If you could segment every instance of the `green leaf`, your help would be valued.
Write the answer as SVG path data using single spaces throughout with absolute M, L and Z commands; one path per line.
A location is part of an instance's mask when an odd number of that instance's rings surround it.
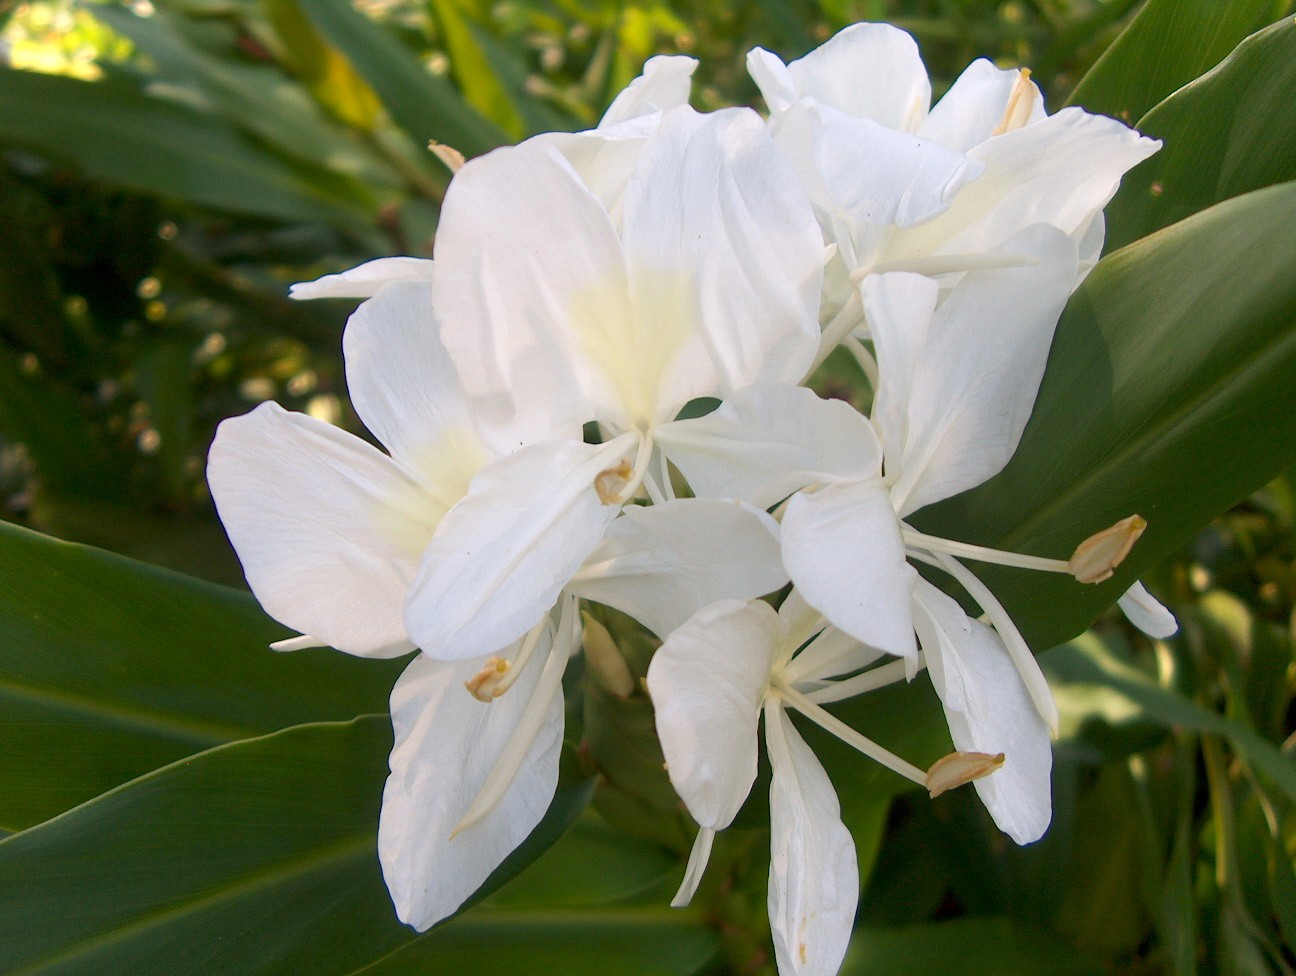
M 259 738 L 224 745 L 156 771 L 35 828 L 0 842 L 0 887 L 23 894 L 0 905 L 0 969 L 11 976 L 100 973 L 167 976 L 179 973 L 339 976 L 360 971 L 420 937 L 397 921 L 378 866 L 376 827 L 391 735 L 388 716 L 379 714 L 347 722 L 303 725 Z M 560 790 L 544 822 L 527 842 L 488 879 L 478 897 L 498 887 L 561 833 L 584 805 L 590 791 L 584 784 Z
M 1161 102 L 1137 123 L 1138 130 L 1164 141 L 1164 146 L 1156 155 L 1130 173 L 1107 211 L 1107 247 L 1111 251 L 1226 199 L 1296 178 L 1296 21 L 1288 18 L 1246 39 L 1222 64 Z
M 302 9 L 318 31 L 345 55 L 353 67 L 371 86 L 395 122 L 419 143 L 435 140 L 451 145 L 468 156 L 477 155 L 510 141 L 505 133 L 470 107 L 452 85 L 430 73 L 411 52 L 380 26 L 358 11 L 346 0 L 301 0 Z
M 90 178 L 133 189 L 224 210 L 284 220 L 323 221 L 360 231 L 370 225 L 375 204 L 356 183 L 318 171 L 305 175 L 288 162 L 254 145 L 216 116 L 152 97 L 119 83 L 89 83 L 61 77 L 0 68 L 0 139 L 26 146 L 78 167 Z
M 1014 457 L 999 475 L 972 491 L 927 509 L 913 519 L 924 532 L 1014 551 L 1065 558 L 1090 534 L 1138 512 L 1150 525 L 1114 578 L 1097 586 L 1081 585 L 1068 576 L 977 565 L 973 568 L 998 595 L 1033 647 L 1048 648 L 1081 632 L 1145 570 L 1188 540 L 1200 527 L 1296 462 L 1296 417 L 1289 396 L 1296 373 L 1296 280 L 1290 258 L 1296 239 L 1296 184 L 1290 183 L 1234 198 L 1105 258 L 1072 297 L 1058 327 L 1035 408 Z
M 1104 114 L 1132 123 L 1168 95 L 1217 64 L 1235 45 L 1272 18 L 1274 0 L 1148 0 L 1126 28 L 1079 83 L 1067 103 Z
M 946 976 L 954 972 L 975 976 L 1078 976 L 1103 973 L 1102 964 L 1034 926 L 1023 927 L 1004 917 L 967 917 L 961 919 L 886 929 L 865 928 L 854 936 L 840 976 Z
M 0 523 L 0 733 L 0 827 L 12 830 L 27 827 L 163 764 L 215 745 L 305 722 L 351 718 L 362 713 L 383 711 L 401 662 L 366 661 L 323 649 L 277 655 L 267 645 L 288 632 L 265 616 L 251 596 Z
M 1156 684 L 1145 675 L 1115 658 L 1095 635 L 1087 634 L 1046 654 L 1042 663 L 1046 663 L 1051 684 L 1059 685 L 1064 691 L 1077 686 L 1092 686 L 1114 692 L 1146 717 L 1172 728 L 1185 728 L 1201 733 L 1213 733 L 1227 738 L 1235 750 L 1252 768 L 1270 781 L 1292 800 L 1296 800 L 1296 762 L 1283 755 L 1279 748 L 1243 724 L 1228 719 Z
M 492 120 L 513 138 L 523 137 L 523 120 L 475 37 L 469 14 L 461 8 L 457 0 L 429 0 L 429 9 L 434 17 L 450 60 L 451 70 L 468 103 L 485 117 Z

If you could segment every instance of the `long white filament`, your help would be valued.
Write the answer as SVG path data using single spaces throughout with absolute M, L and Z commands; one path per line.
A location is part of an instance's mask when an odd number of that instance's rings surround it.
M 542 635 L 549 624 L 547 612 L 536 625 L 527 633 L 515 658 L 511 663 L 510 669 L 496 684 L 493 696 L 498 698 L 511 688 L 525 668 L 531 657 Z
M 901 534 L 905 543 L 933 553 L 941 553 L 982 562 L 1018 568 L 1059 573 L 1070 573 L 1069 562 L 1062 560 L 1004 551 L 930 536 L 913 529 L 902 523 Z
M 907 672 L 909 665 L 908 660 L 897 660 L 846 679 L 835 681 L 823 687 L 804 693 L 806 700 L 819 704 L 835 702 L 897 683 L 910 677 Z M 925 667 L 925 662 L 920 655 L 919 670 Z
M 834 317 L 824 328 L 821 335 L 819 348 L 812 364 L 802 379 L 803 384 L 826 359 L 829 354 L 863 321 L 862 303 L 858 293 L 854 291 L 848 300 Z

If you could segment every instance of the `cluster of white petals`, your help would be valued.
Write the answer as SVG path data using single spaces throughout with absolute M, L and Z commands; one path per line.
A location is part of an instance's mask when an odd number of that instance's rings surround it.
M 702 876 L 715 833 L 731 824 L 756 779 L 761 722 L 772 772 L 770 916 L 781 974 L 834 974 L 846 950 L 859 891 L 854 849 L 829 778 L 788 716 L 792 710 L 934 793 L 971 780 L 997 824 L 1019 844 L 1037 840 L 1050 822 L 1052 696 L 1032 654 L 995 597 L 962 562 L 971 559 L 1057 572 L 1108 572 L 1142 530 L 1122 523 L 1068 562 L 999 552 L 923 535 L 906 522 L 915 511 L 987 481 L 1011 459 L 1032 409 L 1061 309 L 1102 248 L 1102 212 L 1124 172 L 1158 147 L 1119 123 L 1070 108 L 1050 117 L 1027 73 L 975 62 L 936 106 L 913 39 L 887 25 L 857 24 L 790 66 L 759 48 L 748 59 L 771 116 L 739 108 L 701 115 L 687 105 L 693 60 L 655 57 L 592 131 L 543 135 L 465 163 L 447 191 L 433 259 L 389 258 L 294 287 L 294 298 L 364 298 L 344 332 L 347 381 L 355 411 L 381 447 L 271 403 L 221 425 L 209 461 L 210 490 L 254 592 L 270 615 L 302 634 L 281 648 L 323 645 L 366 657 L 414 655 L 391 695 L 395 741 L 380 823 L 380 860 L 400 918 L 421 930 L 452 914 L 541 820 L 556 789 L 563 723 L 563 672 L 581 644 L 581 599 L 630 614 L 662 641 L 646 678 L 672 783 L 701 829 L 677 903 L 687 902 Z M 956 753 L 926 772 L 880 748 L 822 707 L 927 669 L 943 704 Z M 800 385 L 834 347 L 846 345 L 873 387 L 869 416 Z M 1137 584 L 1120 603 L 1136 624 L 1159 636 L 1175 621 Z M 928 578 L 952 584 L 985 613 L 979 620 Z

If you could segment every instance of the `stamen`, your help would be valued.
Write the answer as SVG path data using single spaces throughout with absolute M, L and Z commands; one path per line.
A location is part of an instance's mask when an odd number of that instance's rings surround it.
M 788 686 L 781 676 L 776 676 L 771 683 L 771 693 L 844 742 L 880 764 L 919 785 L 926 786 L 927 774 L 856 731 L 794 689 Z
M 1024 68 L 1019 70 L 1000 122 L 992 132 L 994 137 L 1020 128 L 1028 124 L 1033 108 L 1035 87 L 1030 81 L 1031 71 Z
M 877 363 L 873 355 L 861 341 L 853 335 L 847 335 L 842 341 L 843 345 L 851 352 L 867 378 L 871 389 L 876 393 L 879 380 L 879 372 Z
M 689 904 L 701 881 L 710 856 L 716 831 L 710 828 L 701 827 L 696 837 L 689 856 L 684 877 L 680 887 L 670 903 L 671 907 L 678 908 L 685 907 Z
M 1147 527 L 1147 521 L 1138 515 L 1133 515 L 1093 535 L 1079 545 L 1067 566 L 1067 570 L 1081 582 L 1094 584 L 1102 582 L 1112 576 L 1116 567 L 1124 560 Z
M 509 661 L 497 656 L 492 656 L 487 659 L 485 666 L 464 683 L 465 688 L 478 700 L 485 703 L 493 702 L 502 692 L 499 688 L 500 683 L 510 671 L 511 665 Z
M 853 291 L 850 297 L 834 317 L 823 329 L 817 354 L 812 364 L 800 382 L 804 383 L 827 358 L 830 354 L 854 328 L 863 322 L 862 304 L 858 291 Z
M 493 694 L 496 699 L 509 690 L 523 672 L 532 655 L 534 650 L 549 624 L 548 613 L 542 615 L 541 619 L 527 634 L 510 669 L 503 676 L 497 684 Z
M 1004 566 L 1058 573 L 1071 573 L 1070 564 L 1062 560 L 1009 552 L 933 537 L 917 531 L 902 523 L 901 528 L 902 537 L 906 544 L 931 552 L 940 552 L 955 556 Z
M 976 752 L 954 752 L 938 760 L 928 771 L 926 785 L 931 799 L 935 798 L 945 792 L 989 775 L 1001 768 L 1005 761 L 1005 754 L 1001 752 L 995 755 Z
M 643 482 L 653 454 L 653 442 L 651 437 L 641 432 L 636 456 L 633 466 L 624 458 L 614 466 L 603 470 L 594 478 L 594 486 L 600 500 L 605 504 L 623 505 L 635 496 Z
M 427 148 L 453 173 L 457 173 L 465 164 L 465 158 L 462 153 L 452 147 L 430 140 Z
M 915 255 L 865 266 L 852 272 L 850 278 L 856 285 L 870 275 L 901 271 L 933 276 L 974 271 L 1038 266 L 1038 259 L 1027 255 L 991 252 L 987 253 L 964 253 Z
M 819 704 L 835 702 L 910 679 L 908 672 L 909 662 L 905 660 L 897 660 L 846 679 L 835 681 L 823 687 L 805 693 L 806 700 Z M 920 656 L 919 671 L 925 666 L 925 661 Z
M 273 650 L 281 652 L 288 652 L 312 648 L 327 647 L 326 643 L 309 635 L 302 635 L 273 642 L 268 646 Z

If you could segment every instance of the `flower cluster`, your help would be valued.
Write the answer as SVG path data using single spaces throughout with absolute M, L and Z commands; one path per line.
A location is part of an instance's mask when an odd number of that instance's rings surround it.
M 701 115 L 688 105 L 692 59 L 654 57 L 592 131 L 546 134 L 462 164 L 445 199 L 433 260 L 390 258 L 295 287 L 294 297 L 363 297 L 343 336 L 348 386 L 356 412 L 384 449 L 270 402 L 221 426 L 208 465 L 212 494 L 254 592 L 270 614 L 302 634 L 279 648 L 325 645 L 360 656 L 394 657 L 418 650 L 391 694 L 395 741 L 380 823 L 380 861 L 400 918 L 421 930 L 453 913 L 541 819 L 557 786 L 565 665 L 581 646 L 580 599 L 623 610 L 662 640 L 646 677 L 671 780 L 700 829 L 677 904 L 698 885 L 715 833 L 732 822 L 756 778 L 761 717 L 772 771 L 770 913 L 780 973 L 835 973 L 851 930 L 859 886 L 854 850 L 828 776 L 787 715 L 791 709 L 934 793 L 972 780 L 997 824 L 1019 844 L 1036 840 L 1049 824 L 1052 697 L 1033 656 L 1001 605 L 962 561 L 1000 562 L 1095 581 L 1109 575 L 1143 527 L 1136 517 L 1095 534 L 1067 561 L 997 552 L 917 532 L 910 514 L 988 480 L 1009 461 L 1031 412 L 1060 311 L 1103 247 L 1103 210 L 1124 172 L 1158 147 L 1118 122 L 1070 108 L 1049 116 L 1028 73 L 974 62 L 936 106 L 913 39 L 887 25 L 857 24 L 791 65 L 758 48 L 748 59 L 771 116 L 740 108 Z M 924 771 L 879 747 L 823 707 L 926 670 L 941 698 L 956 752 Z M 869 416 L 801 385 L 838 345 L 855 356 L 873 392 Z M 1161 635 L 1175 622 L 1138 586 L 1121 603 L 1139 626 Z M 985 614 L 977 620 L 926 576 L 955 583 Z

